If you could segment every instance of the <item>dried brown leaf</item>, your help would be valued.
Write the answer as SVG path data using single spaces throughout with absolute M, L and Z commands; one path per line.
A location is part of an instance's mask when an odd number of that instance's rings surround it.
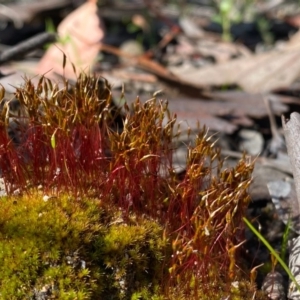
M 299 77 L 300 69 L 300 33 L 296 33 L 283 49 L 277 49 L 267 52 L 255 55 L 251 57 L 245 57 L 232 60 L 228 62 L 218 64 L 200 69 L 191 67 L 170 67 L 171 71 L 180 78 L 200 87 L 206 86 L 217 86 L 237 84 L 246 91 L 252 93 L 268 92 L 276 89 L 288 87 Z
M 104 28 L 97 14 L 97 4 L 93 1 L 89 1 L 79 7 L 65 18 L 58 27 L 58 33 L 61 41 L 55 45 L 52 45 L 41 60 L 37 68 L 37 73 L 42 74 L 51 71 L 51 73 L 55 72 L 66 77 L 75 79 L 76 75 L 73 70 L 72 63 L 76 66 L 77 71 L 89 71 L 96 59 L 100 48 L 100 43 L 104 36 Z M 63 52 L 67 58 L 65 68 L 63 68 L 65 63 Z
M 240 57 L 242 53 L 243 58 L 245 56 L 250 59 L 251 59 L 252 55 L 249 50 L 245 47 L 241 45 L 238 44 L 225 42 L 215 41 L 207 39 L 203 39 L 196 43 L 196 48 L 198 52 L 204 56 L 208 57 L 212 57 L 219 63 L 225 62 L 228 61 L 234 57 Z

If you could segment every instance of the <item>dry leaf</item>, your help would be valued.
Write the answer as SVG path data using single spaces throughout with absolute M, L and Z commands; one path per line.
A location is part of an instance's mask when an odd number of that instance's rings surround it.
M 207 39 L 197 41 L 195 46 L 198 52 L 202 55 L 208 57 L 212 57 L 219 63 L 226 62 L 235 57 L 245 56 L 251 59 L 252 55 L 250 51 L 244 46 L 238 44 L 225 42 L 215 41 Z
M 100 43 L 104 36 L 104 28 L 97 14 L 97 6 L 94 1 L 90 1 L 83 4 L 64 19 L 58 27 L 58 32 L 61 42 L 51 46 L 41 60 L 37 68 L 37 73 L 42 74 L 47 73 L 47 76 L 52 75 L 46 72 L 54 73 L 53 72 L 63 75 L 67 78 L 76 78 L 76 74 L 74 74 L 72 63 L 75 65 L 77 72 L 84 71 L 89 71 L 96 59 L 99 51 Z M 64 63 L 66 63 L 64 70 L 63 68 Z M 66 62 L 64 55 L 66 56 Z
M 215 65 L 202 68 L 192 68 L 190 65 L 188 68 L 176 67 L 170 67 L 171 71 L 180 78 L 200 87 L 206 86 L 217 86 L 237 84 L 247 92 L 254 93 L 268 92 L 276 89 L 288 87 L 299 77 L 300 69 L 300 34 L 299 32 L 291 38 L 284 48 L 274 50 L 249 57 L 236 59 Z
M 235 90 L 230 90 L 226 91 L 215 91 L 204 94 L 211 98 L 222 101 L 224 107 L 228 109 L 235 118 L 245 115 L 249 117 L 257 119 L 262 118 L 268 115 L 268 112 L 265 104 L 263 100 L 263 96 L 260 94 L 253 94 L 246 92 Z M 268 96 L 272 104 L 272 109 L 275 115 L 279 116 L 288 111 L 288 106 L 286 105 L 292 101 L 291 97 L 281 95 L 269 94 Z

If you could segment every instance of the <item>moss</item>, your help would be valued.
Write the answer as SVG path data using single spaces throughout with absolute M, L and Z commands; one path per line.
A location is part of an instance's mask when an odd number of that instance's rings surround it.
M 81 73 L 74 87 L 69 88 L 67 80 L 64 88 L 60 89 L 43 76 L 36 88 L 28 79 L 24 86 L 17 89 L 15 94 L 23 110 L 18 114 L 11 115 L 9 104 L 4 104 L 0 119 L 0 166 L 6 190 L 11 196 L 0 199 L 0 259 L 4 262 L 0 268 L 0 287 L 1 299 L 82 299 L 209 299 L 213 298 L 252 299 L 257 287 L 250 283 L 250 272 L 241 265 L 241 246 L 244 240 L 244 229 L 243 218 L 250 200 L 247 190 L 251 181 L 253 163 L 243 159 L 234 168 L 223 170 L 219 151 L 210 141 L 205 128 L 200 129 L 193 147 L 188 148 L 186 172 L 179 180 L 172 164 L 178 134 L 175 128 L 176 116 L 169 113 L 167 103 L 152 98 L 143 104 L 137 99 L 130 109 L 126 104 L 120 111 L 124 112 L 122 129 L 114 130 L 113 121 L 119 111 L 112 108 L 110 87 L 107 81 Z M 11 122 L 15 123 L 23 136 L 18 144 L 14 144 L 8 134 Z M 19 197 L 11 195 L 16 189 L 25 194 Z M 36 186 L 41 186 L 43 191 L 37 191 Z M 51 193 L 52 197 L 42 196 Z
M 110 279 L 113 285 L 118 291 L 118 299 L 129 299 L 131 295 L 135 292 L 147 287 L 147 291 L 153 291 L 158 284 L 161 284 L 163 272 L 163 253 L 167 245 L 162 242 L 162 230 L 159 225 L 152 221 L 144 220 L 140 225 L 132 225 L 122 224 L 111 226 L 108 231 L 103 241 L 104 243 L 101 248 L 101 255 L 104 259 L 104 263 L 111 273 Z
M 56 295 L 59 290 L 60 299 L 74 299 L 74 295 L 79 299 L 88 299 L 94 287 L 94 278 L 102 277 L 100 273 L 91 274 L 88 268 L 82 268 L 81 263 L 89 264 L 89 256 L 88 249 L 98 236 L 103 236 L 104 231 L 101 227 L 99 220 L 101 213 L 96 202 L 91 200 L 87 201 L 77 201 L 67 196 L 59 198 L 53 198 L 45 202 L 41 194 L 34 193 L 20 197 L 8 197 L 0 200 L 0 258 L 2 262 L 0 269 L 0 287 L 1 299 L 22 299 L 44 291 Z
M 43 293 L 54 299 L 97 299 L 123 299 L 128 299 L 136 293 L 143 290 L 148 294 L 156 288 L 162 275 L 161 266 L 166 245 L 162 240 L 162 228 L 153 221 L 141 220 L 139 224 L 128 225 L 124 223 L 107 222 L 115 217 L 104 215 L 100 200 L 92 199 L 85 199 L 77 200 L 69 196 L 54 197 L 45 202 L 41 193 L 35 191 L 23 196 L 2 198 L 0 202 L 0 259 L 2 263 L 0 267 L 0 291 L 1 299 L 21 299 L 38 297 Z M 109 210 L 104 213 L 109 214 Z

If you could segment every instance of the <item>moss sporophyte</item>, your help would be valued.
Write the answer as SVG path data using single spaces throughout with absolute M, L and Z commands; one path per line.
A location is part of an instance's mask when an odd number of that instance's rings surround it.
M 233 169 L 223 169 L 219 151 L 210 140 L 206 128 L 200 129 L 193 146 L 188 147 L 186 170 L 183 177 L 177 175 L 173 165 L 173 156 L 177 144 L 176 117 L 169 112 L 167 103 L 153 98 L 144 103 L 137 99 L 132 106 L 125 104 L 120 108 L 114 107 L 110 86 L 105 79 L 81 74 L 72 87 L 66 79 L 63 89 L 45 77 L 41 77 L 36 87 L 28 78 L 22 87 L 17 88 L 13 99 L 5 99 L 3 88 L 1 94 L 0 145 L 0 167 L 7 196 L 0 198 L 0 294 L 2 299 L 60 299 L 218 299 L 229 297 L 235 299 L 263 299 L 250 279 L 250 272 L 242 263 L 241 254 L 244 237 L 244 225 L 243 218 L 250 200 L 247 190 L 251 181 L 252 163 L 243 158 Z M 18 111 L 12 110 L 13 100 L 18 102 Z

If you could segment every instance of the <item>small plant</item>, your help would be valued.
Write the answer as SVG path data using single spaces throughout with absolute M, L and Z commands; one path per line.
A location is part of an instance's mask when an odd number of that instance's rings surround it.
M 109 85 L 105 79 L 81 74 L 73 87 L 66 80 L 62 89 L 43 76 L 36 87 L 27 79 L 23 87 L 16 89 L 15 97 L 20 103 L 19 113 L 11 113 L 10 102 L 2 101 L 2 110 L 0 122 L 0 166 L 8 195 L 18 191 L 21 196 L 10 196 L 2 200 L 0 217 L 3 258 L 7 263 L 0 279 L 0 291 L 5 299 L 23 299 L 26 293 L 34 295 L 35 291 L 47 290 L 53 299 L 181 299 L 202 299 L 231 297 L 237 299 L 260 299 L 255 285 L 251 283 L 250 274 L 239 260 L 245 238 L 243 218 L 250 199 L 247 190 L 250 183 L 253 164 L 243 158 L 235 168 L 222 170 L 223 162 L 220 158 L 220 152 L 210 140 L 206 128 L 200 129 L 194 146 L 189 146 L 185 178 L 179 179 L 173 167 L 172 159 L 176 146 L 176 116 L 169 112 L 167 104 L 154 98 L 142 103 L 137 99 L 131 108 L 126 103 L 121 110 L 115 109 L 111 101 L 112 97 Z M 12 123 L 20 136 L 18 144 L 13 141 L 8 133 Z M 117 128 L 114 119 L 123 117 L 122 125 Z M 18 271 L 18 266 L 8 257 L 14 257 L 23 270 Z M 43 195 L 51 198 L 45 203 L 40 199 Z M 75 267 L 67 263 L 68 259 L 75 263 Z M 9 271 L 9 263 L 13 266 L 13 273 Z M 5 289 L 6 284 L 12 285 L 9 289 Z
M 229 0 L 214 0 L 213 2 L 217 13 L 213 19 L 213 20 L 221 25 L 222 31 L 222 39 L 228 42 L 232 40 L 231 27 L 234 24 L 242 22 L 247 22 L 245 23 L 253 22 L 257 23 L 257 25 L 262 35 L 265 42 L 271 42 L 270 37 L 267 33 L 266 28 L 269 24 L 265 20 L 260 17 L 255 9 L 255 0 L 241 0 L 237 1 Z M 258 19 L 258 22 L 255 21 Z
M 279 256 L 277 252 L 269 243 L 260 233 L 260 232 L 256 230 L 254 226 L 244 217 L 244 221 L 250 229 L 259 239 L 267 247 L 275 261 L 275 265 L 276 265 L 278 261 L 285 272 L 286 272 L 290 279 L 295 285 L 299 292 L 300 290 L 300 286 L 287 265 L 284 260 L 288 241 L 288 234 L 290 227 L 290 221 L 288 224 L 285 232 L 283 238 L 282 251 Z

